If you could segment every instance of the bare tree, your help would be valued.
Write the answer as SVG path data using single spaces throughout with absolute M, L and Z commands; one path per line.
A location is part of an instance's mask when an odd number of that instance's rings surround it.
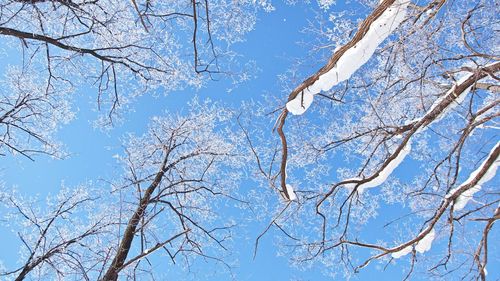
M 220 265 L 228 271 L 232 266 L 223 259 L 231 254 L 228 248 L 235 222 L 219 216 L 220 205 L 245 203 L 236 198 L 240 167 L 243 158 L 237 153 L 238 148 L 228 133 L 232 113 L 217 105 L 193 101 L 191 110 L 185 116 L 168 116 L 154 118 L 147 133 L 142 136 L 129 136 L 124 144 L 125 152 L 119 159 L 123 166 L 123 178 L 111 181 L 112 191 L 108 192 L 85 185 L 73 191 L 64 188 L 48 210 L 39 210 L 38 203 L 30 202 L 17 194 L 2 197 L 14 216 L 23 218 L 27 227 L 19 236 L 25 248 L 23 254 L 24 264 L 13 270 L 0 273 L 4 276 L 16 276 L 14 280 L 54 278 L 66 279 L 71 278 L 90 280 L 117 280 L 119 276 L 133 279 L 164 274 L 163 269 L 156 273 L 154 257 L 171 260 L 173 264 L 179 262 L 189 268 L 196 256 Z
M 240 165 L 235 144 L 230 142 L 224 135 L 229 132 L 221 125 L 227 122 L 231 115 L 220 107 L 207 104 L 199 104 L 195 102 L 194 109 L 186 116 L 154 119 L 148 133 L 140 137 L 131 137 L 127 142 L 126 155 L 120 159 L 125 164 L 126 176 L 122 184 L 115 186 L 116 191 L 125 196 L 120 206 L 125 225 L 112 240 L 112 246 L 105 262 L 106 268 L 99 277 L 102 280 L 117 280 L 120 273 L 136 276 L 146 264 L 141 261 L 161 251 L 174 261 L 180 258 L 189 262 L 192 256 L 198 256 L 227 265 L 221 257 L 220 250 L 227 251 L 226 241 L 231 237 L 231 230 L 234 225 L 229 221 L 220 220 L 216 207 L 220 202 L 238 200 L 234 197 L 239 176 L 236 167 Z M 136 193 L 133 198 L 129 195 Z

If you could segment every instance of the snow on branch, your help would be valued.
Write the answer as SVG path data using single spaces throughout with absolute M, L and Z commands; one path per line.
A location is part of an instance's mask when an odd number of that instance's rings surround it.
M 342 185 L 351 191 L 357 190 L 360 194 L 366 189 L 381 185 L 402 162 L 409 153 L 411 149 L 411 138 L 424 130 L 428 125 L 441 119 L 457 105 L 463 101 L 473 85 L 480 79 L 486 77 L 488 73 L 497 73 L 500 69 L 500 62 L 495 62 L 478 69 L 474 72 L 467 75 L 462 78 L 449 90 L 433 104 L 427 112 L 420 118 L 413 120 L 404 126 L 405 130 L 409 131 L 402 142 L 394 152 L 385 161 L 378 170 L 368 177 L 359 177 L 346 179 L 334 186 L 330 192 L 326 194 L 324 199 L 330 195 L 337 186 Z M 464 195 L 465 198 L 470 197 L 481 188 L 476 187 L 469 190 Z M 461 203 L 455 207 L 461 207 Z
M 411 240 L 390 249 L 385 249 L 384 252 L 374 256 L 365 261 L 359 268 L 364 267 L 372 261 L 390 253 L 393 258 L 399 258 L 411 252 L 411 248 L 416 242 L 415 250 L 421 253 L 428 251 L 435 237 L 434 227 L 451 204 L 454 204 L 455 209 L 457 203 L 467 190 L 475 186 L 483 184 L 492 179 L 495 175 L 499 163 L 500 149 L 500 141 L 495 146 L 491 151 L 485 161 L 481 164 L 479 168 L 472 173 L 468 180 L 457 188 L 449 192 L 434 215 L 429 221 L 428 225 L 418 236 Z
M 424 235 L 422 239 L 417 242 L 415 246 L 415 250 L 420 253 L 423 253 L 430 250 L 432 245 L 432 243 L 435 237 L 435 230 L 431 229 L 428 233 Z M 411 246 L 407 246 L 401 250 L 392 253 L 391 256 L 396 259 L 406 255 L 412 251 L 412 246 L 410 245 Z
M 377 48 L 400 24 L 405 19 L 406 11 L 409 1 L 403 0 L 398 0 L 394 1 L 385 1 L 367 18 L 354 38 L 347 44 L 334 53 L 328 64 L 298 87 L 290 96 L 286 107 L 288 111 L 295 115 L 299 115 L 304 113 L 312 103 L 314 96 L 322 91 L 327 91 L 339 83 L 348 79 L 363 65 L 371 58 Z M 382 13 L 378 16 L 375 16 L 377 12 Z
M 488 156 L 484 162 L 475 170 L 471 173 L 468 179 L 459 186 L 449 191 L 445 198 L 449 198 L 454 197 L 455 199 L 453 204 L 454 210 L 459 211 L 463 209 L 466 205 L 472 198 L 475 193 L 481 190 L 482 185 L 494 178 L 496 174 L 497 169 L 500 163 L 500 156 L 498 152 L 500 151 L 500 140 L 496 145 L 490 152 Z M 486 166 L 486 170 L 483 175 L 483 176 L 477 179 L 479 173 L 485 169 Z M 492 159 L 495 152 L 496 154 L 495 160 L 492 163 Z M 474 184 L 472 183 L 476 180 L 478 181 Z
M 354 36 L 349 42 L 341 47 L 332 55 L 327 64 L 318 71 L 303 82 L 290 93 L 286 107 L 278 118 L 277 127 L 277 131 L 281 139 L 282 145 L 282 160 L 280 168 L 281 179 L 280 182 L 281 188 L 286 198 L 290 198 L 286 185 L 286 166 L 288 149 L 285 135 L 283 129 L 289 111 L 295 115 L 302 114 L 311 104 L 315 95 L 321 91 L 329 89 L 340 82 L 347 79 L 372 56 L 374 51 L 383 40 L 399 25 L 406 15 L 406 8 L 409 2 L 404 0 L 384 0 L 363 22 Z
M 411 143 L 409 142 L 396 152 L 390 157 L 378 172 L 369 178 L 365 180 L 361 178 L 353 178 L 345 180 L 351 182 L 358 182 L 345 185 L 349 190 L 353 190 L 357 185 L 357 190 L 360 194 L 366 189 L 379 186 L 384 183 L 394 170 L 402 163 L 406 156 L 410 153 L 411 149 Z
M 435 101 L 424 115 L 423 117 L 407 122 L 407 124 L 413 123 L 420 127 L 419 132 L 423 130 L 425 126 L 429 125 L 429 124 L 440 120 L 448 113 L 465 99 L 471 88 L 475 85 L 477 81 L 485 77 L 489 74 L 498 72 L 500 69 L 500 62 L 494 62 L 478 69 L 461 78 L 443 95 Z
M 286 184 L 287 194 L 288 192 L 289 200 L 292 201 L 297 200 L 297 197 L 294 191 L 292 186 L 290 184 Z

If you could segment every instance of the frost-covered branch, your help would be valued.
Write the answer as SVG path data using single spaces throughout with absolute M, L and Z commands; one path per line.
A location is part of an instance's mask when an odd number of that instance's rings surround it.
M 24 199 L 20 194 L 14 192 L 8 195 L 7 207 L 9 208 L 6 215 L 12 219 L 19 218 L 25 221 L 21 224 L 25 227 L 17 233 L 26 248 L 25 254 L 20 257 L 23 263 L 21 267 L 12 271 L 0 272 L 0 276 L 15 276 L 15 280 L 24 280 L 35 271 L 46 265 L 57 264 L 60 269 L 71 268 L 83 276 L 87 275 L 86 271 L 74 263 L 79 261 L 76 251 L 90 247 L 94 238 L 102 235 L 110 224 L 107 220 L 99 219 L 80 224 L 78 219 L 73 217 L 82 214 L 100 198 L 82 186 L 73 190 L 65 188 L 54 198 L 50 207 L 45 210 L 38 210 L 36 201 Z
M 462 204 L 461 201 L 464 196 L 470 197 L 468 193 L 477 186 L 483 184 L 492 179 L 495 175 L 497 168 L 500 163 L 500 141 L 491 151 L 488 156 L 478 169 L 472 172 L 468 180 L 458 187 L 450 191 L 448 195 L 444 198 L 439 207 L 428 221 L 427 226 L 414 238 L 406 242 L 391 248 L 383 249 L 382 247 L 382 253 L 372 256 L 357 268 L 362 268 L 366 266 L 372 261 L 390 254 L 394 258 L 399 258 L 412 252 L 413 247 L 417 252 L 422 253 L 429 250 L 436 235 L 435 231 L 435 227 L 445 212 L 450 208 L 455 208 L 458 204 Z
M 190 2 L 178 1 L 167 3 L 144 1 L 78 1 L 44 0 L 42 1 L 10 1 L 0 4 L 0 38 L 8 48 L 8 53 L 16 53 L 15 47 L 19 46 L 22 51 L 19 56 L 24 59 L 15 62 L 27 68 L 35 69 L 48 77 L 47 81 L 43 81 L 47 88 L 59 90 L 60 84 L 79 86 L 88 83 L 96 87 L 99 109 L 106 108 L 111 118 L 128 106 L 133 98 L 148 92 L 160 91 L 166 93 L 175 90 L 187 88 L 199 88 L 214 77 L 245 70 L 231 68 L 229 63 L 234 55 L 228 47 L 241 39 L 244 34 L 253 29 L 260 4 L 247 2 L 236 5 L 229 3 L 214 3 L 209 5 L 209 1 L 194 1 Z
M 21 69 L 12 67 L 8 70 L 4 79 L 1 80 L 4 87 L 0 88 L 0 155 L 6 155 L 7 152 L 13 154 L 20 154 L 32 160 L 35 155 L 40 154 L 45 154 L 62 159 L 64 152 L 62 146 L 54 138 L 55 134 L 61 126 L 71 121 L 74 115 L 71 110 L 67 92 L 63 89 L 57 90 L 50 89 L 46 90 L 43 85 L 38 84 L 38 73 L 30 71 L 24 71 Z

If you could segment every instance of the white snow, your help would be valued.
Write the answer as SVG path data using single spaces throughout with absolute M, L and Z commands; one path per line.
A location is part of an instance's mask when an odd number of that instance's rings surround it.
M 450 111 L 458 105 L 462 103 L 467 95 L 471 91 L 472 86 L 469 87 L 457 96 L 455 92 L 457 86 L 463 84 L 467 80 L 474 76 L 474 73 L 470 73 L 465 75 L 455 82 L 451 89 L 449 90 L 442 96 L 436 100 L 425 114 L 424 116 L 426 116 L 434 110 L 442 101 L 450 96 L 452 96 L 453 101 L 441 112 L 439 114 L 431 123 L 436 122 L 440 120 Z M 421 117 L 413 120 L 407 121 L 405 125 L 407 125 L 411 123 L 418 122 L 425 117 Z M 484 67 L 489 67 L 495 64 L 496 62 L 487 65 Z M 419 128 L 418 133 L 426 129 L 424 128 Z
M 411 149 L 411 144 L 409 141 L 394 159 L 388 163 L 388 165 L 380 172 L 378 176 L 371 180 L 362 184 L 358 188 L 358 193 L 363 193 L 365 189 L 376 187 L 384 183 L 394 170 L 402 163 L 406 156 L 410 153 Z M 355 184 L 346 184 L 345 187 L 350 190 L 354 189 Z M 344 181 L 349 181 L 353 180 L 358 181 L 363 179 L 359 178 L 352 178 Z
M 302 92 L 298 94 L 295 99 L 287 103 L 287 107 L 288 111 L 295 115 L 299 115 L 304 113 L 310 105 L 314 95 L 322 91 L 327 91 L 337 84 L 350 78 L 352 74 L 368 61 L 375 51 L 378 46 L 395 30 L 404 19 L 406 15 L 406 9 L 409 3 L 409 0 L 397 0 L 389 7 L 372 23 L 364 36 L 352 47 L 347 50 L 339 59 L 333 68 L 319 77 L 320 78 Z
M 392 253 L 391 256 L 396 259 L 406 255 L 410 253 L 412 249 L 410 244 L 410 246 L 408 246 L 399 251 Z
M 454 203 L 454 210 L 459 211 L 463 209 L 466 205 L 473 197 L 475 193 L 481 190 L 482 185 L 490 180 L 495 177 L 497 169 L 500 163 L 500 159 L 497 157 L 492 165 L 488 169 L 481 179 L 480 178 L 476 185 L 468 189 L 458 196 Z M 449 191 L 445 198 L 450 198 L 454 194 L 461 188 L 466 185 L 473 181 L 474 179 L 483 168 L 492 153 L 496 149 L 500 146 L 500 140 L 491 150 L 488 156 L 482 164 L 474 171 L 470 174 L 469 178 L 465 181 L 459 186 Z
M 300 115 L 304 113 L 309 107 L 313 100 L 314 96 L 307 88 L 302 92 L 294 99 L 288 102 L 286 105 L 287 110 L 291 113 L 295 115 Z
M 415 247 L 416 251 L 420 253 L 423 253 L 431 249 L 432 243 L 435 237 L 435 231 L 434 229 L 430 229 L 432 230 L 420 240 Z
M 286 184 L 286 188 L 289 196 L 289 200 L 291 201 L 295 201 L 297 198 L 297 197 L 294 191 L 292 186 L 288 184 Z
M 455 85 L 453 85 L 451 89 L 447 91 L 447 93 L 435 101 L 429 110 L 428 113 L 432 111 L 437 106 L 446 98 L 449 96 L 453 96 L 454 100 L 451 104 L 446 107 L 432 122 L 437 122 L 442 119 L 445 115 L 457 106 L 457 105 L 462 103 L 472 87 L 472 86 L 469 87 L 457 96 L 455 95 L 456 86 L 461 84 L 463 83 L 472 76 L 474 75 L 472 74 L 468 74 L 470 75 L 466 75 L 457 81 Z
M 423 253 L 431 249 L 432 243 L 435 237 L 435 230 L 431 228 L 431 231 L 424 236 L 420 241 L 418 241 L 415 247 L 415 250 L 420 253 Z M 412 248 L 412 245 L 410 245 L 397 252 L 392 253 L 391 256 L 396 259 L 406 255 L 411 252 Z
M 472 86 L 467 88 L 463 92 L 456 96 L 455 90 L 457 86 L 463 83 L 475 74 L 469 74 L 459 79 L 453 87 L 444 95 L 437 99 L 425 114 L 424 117 L 412 120 L 406 123 L 407 124 L 418 122 L 433 111 L 444 99 L 450 96 L 456 97 L 451 104 L 448 105 L 431 123 L 438 121 L 458 104 L 462 103 Z M 380 172 L 379 176 L 372 180 L 359 186 L 358 190 L 360 193 L 364 191 L 364 189 L 374 187 L 382 184 L 392 172 L 404 159 L 411 149 L 409 142 L 400 154 L 392 161 L 389 164 L 385 169 Z M 490 180 L 495 175 L 498 164 L 496 160 L 495 163 L 483 178 L 478 185 L 466 191 L 455 201 L 455 210 L 461 210 L 475 193 L 481 189 L 481 183 Z M 474 178 L 480 170 L 480 167 L 479 170 L 475 171 L 467 181 L 462 186 Z M 421 127 L 414 133 L 416 134 L 421 133 L 430 123 L 425 127 Z M 344 186 L 350 190 L 354 187 L 354 184 L 349 184 Z M 459 187 L 450 191 L 450 195 L 459 188 Z M 359 180 L 359 178 L 349 179 L 350 180 Z
M 454 210 L 459 211 L 463 209 L 466 205 L 468 202 L 468 201 L 472 199 L 474 194 L 481 190 L 481 186 L 480 185 L 476 185 L 471 188 L 463 192 L 455 201 L 454 206 Z
M 417 130 L 417 133 L 420 133 L 426 130 L 427 126 L 433 123 L 441 120 L 444 116 L 458 105 L 462 103 L 472 87 L 470 86 L 457 96 L 455 92 L 457 86 L 463 83 L 475 74 L 468 74 L 459 79 L 455 84 L 453 84 L 452 88 L 443 95 L 436 100 L 422 117 L 407 121 L 405 124 L 406 125 L 419 122 L 429 114 L 442 102 L 450 96 L 453 100 L 443 111 L 438 114 L 435 119 L 430 122 L 426 127 L 422 127 Z

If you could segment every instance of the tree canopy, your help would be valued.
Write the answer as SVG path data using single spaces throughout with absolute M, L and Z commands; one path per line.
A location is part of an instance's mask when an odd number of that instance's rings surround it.
M 492 0 L 460 1 L 438 0 L 278 1 L 215 1 L 11 0 L 0 2 L 1 77 L 0 102 L 0 158 L 6 165 L 0 179 L 1 236 L 15 237 L 17 250 L 9 250 L 0 257 L 0 280 L 125 280 L 208 279 L 213 265 L 218 279 L 255 280 L 256 274 L 244 275 L 237 270 L 269 253 L 285 258 L 290 264 L 276 273 L 321 271 L 323 278 L 346 279 L 366 278 L 365 272 L 387 279 L 495 279 L 500 276 L 498 247 L 500 210 L 500 183 L 496 174 L 500 159 L 499 116 L 500 69 L 498 3 Z M 85 163 L 67 168 L 76 174 L 86 166 L 107 167 L 104 172 L 68 185 L 62 168 L 56 173 L 62 182 L 47 195 L 47 182 L 33 176 L 36 172 L 49 174 L 48 161 L 67 163 L 78 156 L 66 142 L 80 139 L 113 157 L 83 156 Z M 254 259 L 236 262 L 241 254 Z M 264 24 L 267 18 L 282 30 Z M 75 127 L 70 137 L 63 131 Z M 267 29 L 275 34 L 258 35 Z M 272 239 L 272 246 L 262 244 Z

